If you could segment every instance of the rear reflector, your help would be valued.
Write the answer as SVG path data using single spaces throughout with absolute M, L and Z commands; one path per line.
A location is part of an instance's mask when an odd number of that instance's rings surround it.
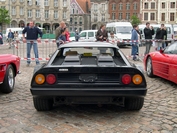
M 49 84 L 54 84 L 56 82 L 56 78 L 54 74 L 48 74 L 46 77 L 46 82 Z
M 130 84 L 131 82 L 131 76 L 128 74 L 126 74 L 122 76 L 122 83 L 125 84 Z

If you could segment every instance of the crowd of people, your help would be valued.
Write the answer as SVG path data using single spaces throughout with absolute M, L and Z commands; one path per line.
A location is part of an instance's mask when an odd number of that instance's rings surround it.
M 27 66 L 29 66 L 31 62 L 30 58 L 31 48 L 33 47 L 34 54 L 35 54 L 36 63 L 38 66 L 39 62 L 38 57 L 38 52 L 37 41 L 40 41 L 42 37 L 42 33 L 40 29 L 36 27 L 33 21 L 31 21 L 28 26 L 24 28 L 22 32 L 23 36 L 23 41 L 25 42 L 26 40 L 27 44 Z M 156 34 L 153 28 L 148 21 L 143 31 L 146 42 L 145 47 L 146 45 L 145 55 L 149 53 L 152 45 L 152 40 L 154 33 L 155 35 L 155 39 L 160 40 L 164 40 L 162 41 L 155 41 L 156 50 L 160 50 L 168 45 L 165 40 L 167 40 L 167 33 L 165 25 L 163 24 L 157 29 Z M 139 48 L 138 48 L 141 42 L 141 34 L 143 33 L 140 33 L 138 25 L 133 25 L 131 33 L 130 44 L 132 46 L 131 53 L 132 57 L 133 55 L 133 60 L 137 61 L 137 56 L 139 53 Z M 64 21 L 62 21 L 55 31 L 55 36 L 57 48 L 62 44 L 72 41 L 69 39 L 70 35 L 69 31 Z M 102 24 L 98 30 L 96 34 L 96 41 L 108 41 L 112 43 L 117 44 L 118 39 L 114 34 L 112 31 L 108 37 L 108 33 L 106 29 L 106 25 Z M 10 31 L 12 30 L 10 28 L 8 35 L 9 48 L 11 48 L 12 42 L 13 40 L 17 40 L 18 38 L 18 31 L 14 32 Z M 79 41 L 80 37 L 78 30 L 76 28 L 75 35 L 75 41 Z M 3 44 L 3 35 L 0 31 L 0 44 Z

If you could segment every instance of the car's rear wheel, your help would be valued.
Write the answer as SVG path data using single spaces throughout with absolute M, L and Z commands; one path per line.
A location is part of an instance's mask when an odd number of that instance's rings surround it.
M 144 102 L 144 98 L 140 97 L 135 97 L 137 98 L 134 97 L 132 98 L 125 98 L 125 108 L 129 110 L 140 110 L 143 106 Z
M 151 57 L 148 57 L 146 64 L 146 70 L 147 74 L 149 77 L 153 77 L 154 75 L 153 74 L 153 70 L 152 61 Z
M 1 89 L 0 90 L 2 93 L 9 93 L 13 91 L 15 83 L 15 74 L 14 69 L 12 65 L 8 65 L 5 75 L 4 80 L 2 84 L 0 86 Z
M 34 106 L 37 111 L 48 111 L 52 109 L 53 105 L 53 100 L 50 98 L 35 96 L 34 95 L 33 100 Z

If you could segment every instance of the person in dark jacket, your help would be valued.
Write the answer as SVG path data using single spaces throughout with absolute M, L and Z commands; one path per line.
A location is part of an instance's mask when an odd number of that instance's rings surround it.
M 75 41 L 79 41 L 80 36 L 78 30 L 76 30 L 75 35 Z
M 9 29 L 8 38 L 9 46 L 9 50 L 12 46 L 12 42 L 14 38 L 14 33 L 10 30 L 12 29 Z
M 145 55 L 149 53 L 152 43 L 152 40 L 151 42 L 152 38 L 152 35 L 154 35 L 154 30 L 152 26 L 150 28 L 150 23 L 148 22 L 147 21 L 146 26 L 144 29 L 144 34 L 146 41 L 146 48 Z
M 155 43 L 158 51 L 159 50 L 162 48 L 162 40 L 166 39 L 164 38 L 166 34 L 166 30 L 164 30 L 164 24 L 161 24 L 161 27 L 157 29 L 155 37 L 156 41 Z
M 3 35 L 0 30 L 0 45 L 4 44 L 3 43 Z
M 168 46 L 167 37 L 167 29 L 168 28 L 164 27 L 164 39 L 163 37 L 164 41 L 162 44 L 162 48 L 166 48 Z
M 106 26 L 102 24 L 100 27 L 100 28 L 97 32 L 96 37 L 97 41 L 107 41 L 108 37 L 108 34 L 105 28 L 106 28 Z
M 66 41 L 66 28 L 62 29 L 61 28 L 61 33 L 59 37 L 58 38 L 59 45 L 58 48 L 62 43 L 63 45 Z
M 36 65 L 40 64 L 38 58 L 39 58 L 38 56 L 38 52 L 37 41 L 41 41 L 42 35 L 42 34 L 41 30 L 37 27 L 34 26 L 34 22 L 32 20 L 29 24 L 29 26 L 25 27 L 23 31 L 22 30 L 23 38 L 23 42 L 27 42 L 27 66 L 29 66 L 31 61 L 30 56 L 32 45 L 33 47 L 34 53 L 35 55 Z M 26 34 L 26 39 L 25 36 L 25 32 Z M 40 35 L 40 37 L 37 36 Z

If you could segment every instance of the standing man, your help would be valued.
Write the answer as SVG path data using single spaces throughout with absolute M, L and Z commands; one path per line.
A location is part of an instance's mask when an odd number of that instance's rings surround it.
M 12 29 L 9 29 L 8 38 L 9 46 L 9 50 L 12 46 L 12 42 L 14 38 L 14 33 L 10 30 Z
M 75 35 L 75 40 L 78 41 L 79 41 L 80 36 L 78 32 L 78 30 L 76 30 Z
M 161 24 L 161 27 L 157 29 L 155 37 L 156 40 L 159 40 L 155 42 L 157 50 L 160 50 L 162 48 L 162 44 L 163 42 L 161 41 L 166 39 L 164 38 L 166 35 L 166 30 L 164 28 L 164 24 Z
M 152 35 L 154 35 L 154 30 L 152 26 L 150 28 L 150 23 L 148 22 L 147 21 L 146 26 L 144 29 L 144 34 L 146 41 L 146 48 L 145 55 L 149 53 L 152 43 L 152 40 L 151 42 L 152 38 Z
M 61 29 L 64 29 L 66 26 L 64 21 L 61 21 L 60 24 L 60 26 L 56 28 L 55 32 L 55 36 L 57 47 L 58 49 L 59 45 L 59 42 L 57 42 L 58 39 L 61 34 Z
M 38 52 L 37 41 L 40 41 L 42 37 L 42 33 L 40 29 L 39 28 L 34 26 L 34 21 L 30 21 L 29 26 L 25 27 L 23 31 L 22 30 L 23 38 L 23 42 L 27 41 L 25 42 L 27 42 L 27 66 L 29 66 L 31 62 L 30 55 L 32 46 L 33 46 L 33 50 L 35 55 L 36 65 L 40 64 L 38 58 L 39 58 L 38 56 Z M 25 32 L 26 34 L 26 40 L 25 38 Z M 37 36 L 40 35 L 40 37 Z

